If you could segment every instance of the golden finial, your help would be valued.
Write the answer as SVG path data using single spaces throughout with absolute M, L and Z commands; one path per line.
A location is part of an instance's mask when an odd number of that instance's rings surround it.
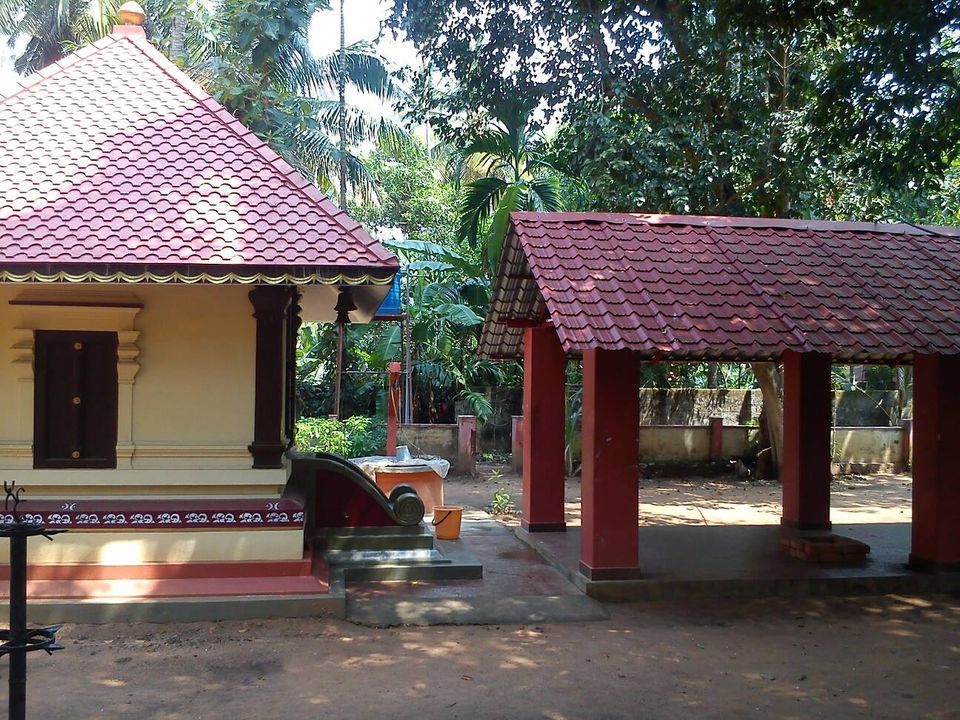
M 121 5 L 117 12 L 118 19 L 125 25 L 142 25 L 145 20 L 145 12 L 141 5 L 133 0 L 129 0 Z

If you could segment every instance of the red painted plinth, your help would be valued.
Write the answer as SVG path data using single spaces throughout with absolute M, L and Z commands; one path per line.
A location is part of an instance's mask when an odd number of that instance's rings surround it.
M 832 412 L 831 357 L 827 354 L 787 352 L 783 353 L 784 373 L 783 454 L 781 470 L 783 501 L 782 524 L 799 529 L 830 529 L 831 436 Z
M 914 359 L 913 482 L 911 565 L 917 567 L 960 568 L 960 403 L 960 355 L 940 356 L 916 355 Z
M 640 364 L 636 356 L 627 351 L 588 350 L 583 353 L 582 500 L 581 572 L 591 580 L 624 579 L 638 576 L 638 532 L 639 374 Z
M 554 328 L 550 327 L 524 329 L 524 372 L 522 466 L 523 489 L 522 506 L 522 526 L 530 532 L 565 531 L 564 496 L 565 462 L 565 379 L 566 357 Z

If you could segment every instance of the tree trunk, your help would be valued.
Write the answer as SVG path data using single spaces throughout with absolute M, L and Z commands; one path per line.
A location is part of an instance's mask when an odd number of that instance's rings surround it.
M 751 364 L 762 394 L 764 419 L 773 457 L 773 465 L 779 469 L 782 461 L 783 415 L 780 374 L 776 364 L 768 362 Z
M 718 363 L 711 362 L 707 364 L 707 383 L 706 381 L 707 388 L 714 389 L 718 387 Z
M 184 41 L 187 21 L 186 10 L 182 3 L 178 2 L 174 9 L 174 17 L 171 32 L 170 59 L 179 66 L 183 66 L 184 50 Z
M 346 61 L 345 26 L 345 17 L 344 8 L 346 0 L 340 0 L 339 12 L 340 26 L 340 38 L 338 84 L 339 98 L 339 113 L 338 124 L 340 157 L 339 162 L 339 204 L 342 210 L 346 210 L 347 204 L 347 143 L 346 120 L 346 78 L 347 74 Z

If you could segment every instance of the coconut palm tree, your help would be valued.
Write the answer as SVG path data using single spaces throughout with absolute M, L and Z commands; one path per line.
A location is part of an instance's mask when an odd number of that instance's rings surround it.
M 275 147 L 316 183 L 333 195 L 336 182 L 343 174 L 353 189 L 367 195 L 375 188 L 372 178 L 353 149 L 364 143 L 401 144 L 410 140 L 406 132 L 387 115 L 372 115 L 346 103 L 346 88 L 374 96 L 386 107 L 401 94 L 385 64 L 368 43 L 342 44 L 338 50 L 316 58 L 309 48 L 308 27 L 315 12 L 331 10 L 330 0 L 258 0 L 258 12 L 251 12 L 247 2 L 222 0 L 212 11 L 205 44 L 186 54 L 185 67 L 243 122 Z M 341 203 L 345 203 L 345 192 L 341 192 Z
M 32 73 L 68 54 L 75 46 L 103 36 L 113 24 L 119 2 L 111 0 L 93 3 L 89 0 L 0 0 L 0 34 L 7 36 L 8 45 L 13 48 L 20 38 L 28 38 L 25 48 L 15 60 L 15 70 L 22 74 Z
M 459 209 L 458 237 L 474 247 L 482 242 L 485 251 L 483 255 L 488 272 L 494 272 L 503 244 L 510 212 L 521 210 L 557 211 L 563 208 L 562 176 L 551 161 L 542 134 L 531 129 L 529 109 L 522 105 L 506 103 L 495 110 L 486 127 L 475 133 L 455 157 L 454 166 L 455 177 L 462 182 L 471 172 L 476 177 L 463 185 Z
M 368 43 L 354 43 L 321 57 L 314 57 L 309 47 L 308 27 L 315 12 L 331 10 L 330 0 L 219 0 L 211 6 L 199 0 L 152 0 L 145 29 L 152 40 L 249 127 L 331 195 L 342 168 L 352 189 L 367 195 L 374 190 L 374 182 L 352 149 L 367 142 L 402 143 L 408 139 L 404 130 L 387 116 L 373 116 L 347 104 L 344 96 L 338 92 L 341 78 L 346 86 L 377 97 L 387 107 L 400 93 L 383 61 Z M 16 61 L 17 72 L 30 73 L 62 57 L 79 45 L 96 40 L 111 31 L 121 0 L 0 0 L 0 33 L 8 35 L 11 46 L 23 37 L 29 37 L 26 49 Z

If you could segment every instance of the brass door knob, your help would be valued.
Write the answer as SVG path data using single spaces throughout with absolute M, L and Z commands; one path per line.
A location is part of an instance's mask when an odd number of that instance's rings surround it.
M 79 459 L 80 457 L 80 452 L 77 450 L 76 450 L 72 452 L 72 458 L 75 459 Z
M 80 405 L 82 399 L 78 396 L 74 396 L 76 397 L 73 397 L 72 401 L 74 405 Z
M 73 348 L 77 351 L 82 350 L 83 346 L 81 342 L 75 342 Z

